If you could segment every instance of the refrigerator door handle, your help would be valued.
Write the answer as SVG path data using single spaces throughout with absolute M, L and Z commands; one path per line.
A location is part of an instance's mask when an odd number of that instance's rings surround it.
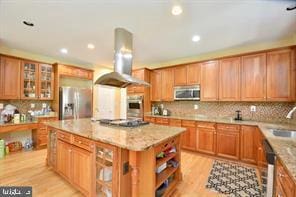
M 76 91 L 74 91 L 74 110 L 73 108 L 74 114 L 74 119 L 77 119 L 77 106 L 76 95 Z
M 79 119 L 79 113 L 80 109 L 79 102 L 79 93 L 77 90 L 76 95 L 76 100 L 77 106 L 76 110 L 77 108 L 76 113 L 76 118 Z

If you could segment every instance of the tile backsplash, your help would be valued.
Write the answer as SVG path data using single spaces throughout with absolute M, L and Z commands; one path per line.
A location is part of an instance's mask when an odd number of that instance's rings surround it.
M 184 115 L 184 116 L 200 114 L 205 115 L 211 117 L 235 117 L 235 111 L 238 110 L 242 111 L 242 115 L 243 119 L 250 120 L 263 121 L 270 122 L 274 121 L 279 122 L 291 122 L 296 123 L 296 112 L 294 115 L 293 119 L 291 120 L 286 119 L 286 116 L 291 109 L 296 105 L 294 102 L 219 102 L 185 101 L 175 101 L 173 102 L 157 102 L 151 103 L 155 105 L 163 104 L 165 108 L 169 109 L 173 115 Z M 251 109 L 251 105 L 256 106 L 256 112 L 251 112 L 250 107 Z M 194 105 L 198 105 L 198 109 L 194 109 Z
M 42 108 L 42 104 L 45 103 L 48 105 L 46 106 L 50 105 L 51 107 L 51 101 L 47 101 L 31 100 L 0 100 L 0 103 L 3 103 L 5 107 L 8 103 L 9 104 L 16 106 L 20 113 L 27 113 L 30 109 L 31 111 L 31 103 L 34 103 L 35 105 L 34 111 L 35 110 L 41 110 Z

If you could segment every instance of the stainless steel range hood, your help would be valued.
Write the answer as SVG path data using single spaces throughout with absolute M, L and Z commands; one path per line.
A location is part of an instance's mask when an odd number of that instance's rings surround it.
M 109 73 L 104 75 L 100 77 L 96 80 L 95 84 L 105 85 L 110 86 L 124 88 L 130 85 L 137 85 L 150 86 L 150 84 L 142 80 L 135 78 L 131 76 L 132 70 L 132 39 L 133 39 L 132 35 L 133 34 L 122 28 L 116 28 L 115 31 L 114 62 L 114 72 Z

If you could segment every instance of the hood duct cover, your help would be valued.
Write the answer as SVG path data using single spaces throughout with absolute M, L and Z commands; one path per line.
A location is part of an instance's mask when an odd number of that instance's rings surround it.
M 106 85 L 116 87 L 124 88 L 130 85 L 139 85 L 150 86 L 150 84 L 142 80 L 135 78 L 131 76 L 132 70 L 132 34 L 126 30 L 122 28 L 116 28 L 115 31 L 115 41 L 114 52 L 115 50 L 114 59 L 114 72 L 108 73 L 100 77 L 96 80 L 95 84 Z

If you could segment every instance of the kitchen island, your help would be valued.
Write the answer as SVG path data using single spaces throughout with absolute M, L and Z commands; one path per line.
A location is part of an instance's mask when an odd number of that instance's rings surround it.
M 164 196 L 170 195 L 181 180 L 180 161 L 181 157 L 180 152 L 180 135 L 186 130 L 182 128 L 150 124 L 132 128 L 104 125 L 97 122 L 93 122 L 89 119 L 80 119 L 78 120 L 69 120 L 50 122 L 46 123 L 49 137 L 48 148 L 47 164 L 60 175 L 87 196 L 153 196 L 162 192 Z

